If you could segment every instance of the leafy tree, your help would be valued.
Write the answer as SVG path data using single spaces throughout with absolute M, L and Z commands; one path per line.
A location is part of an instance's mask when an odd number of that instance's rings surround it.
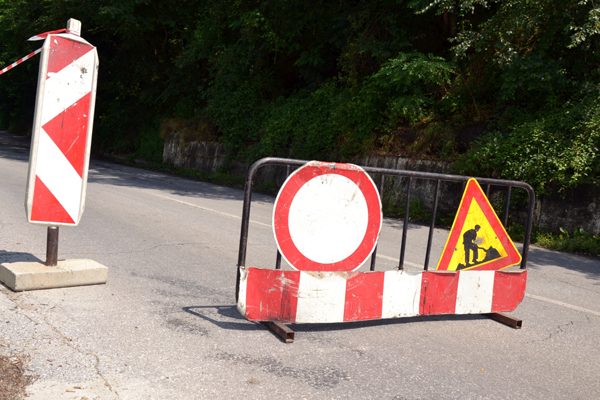
M 231 157 L 251 161 L 266 154 L 307 158 L 347 159 L 359 153 L 392 149 L 405 153 L 419 147 L 420 156 L 449 157 L 463 173 L 522 179 L 534 183 L 539 191 L 561 190 L 596 180 L 600 173 L 597 105 L 597 88 L 600 83 L 599 57 L 600 7 L 587 0 L 548 1 L 512 0 L 318 0 L 311 2 L 296 0 L 183 0 L 175 3 L 164 0 L 0 0 L 0 61 L 6 65 L 36 48 L 25 39 L 35 33 L 61 28 L 70 17 L 83 21 L 83 37 L 99 48 L 100 68 L 96 113 L 94 151 L 125 153 L 160 162 L 162 146 L 160 127 L 199 126 L 226 144 Z M 31 61 L 0 77 L 0 128 L 25 133 L 31 125 L 37 73 L 36 61 Z M 458 155 L 460 130 L 473 124 L 488 127 L 485 135 Z M 413 132 L 420 146 L 405 144 L 402 132 Z

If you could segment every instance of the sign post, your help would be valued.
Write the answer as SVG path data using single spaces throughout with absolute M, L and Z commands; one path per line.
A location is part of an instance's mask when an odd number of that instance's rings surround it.
M 59 228 L 56 226 L 49 226 L 47 230 L 47 245 L 46 262 L 46 266 L 57 266 L 58 258 L 57 260 L 58 254 L 58 248 Z
M 0 279 L 14 290 L 28 290 L 42 288 L 104 283 L 107 278 L 107 268 L 90 260 L 57 260 L 59 226 L 78 226 L 84 209 L 92 134 L 98 65 L 98 55 L 95 47 L 80 37 L 81 22 L 71 18 L 67 23 L 67 29 L 45 33 L 32 38 L 45 40 L 41 53 L 25 203 L 27 222 L 47 227 L 47 258 L 45 267 L 55 267 L 42 272 L 26 265 L 27 274 L 41 274 L 52 278 L 32 279 L 38 283 L 25 283 L 24 279 L 18 280 L 25 272 L 19 269 L 24 263 L 12 264 L 13 275 L 7 272 L 4 263 L 0 275 Z

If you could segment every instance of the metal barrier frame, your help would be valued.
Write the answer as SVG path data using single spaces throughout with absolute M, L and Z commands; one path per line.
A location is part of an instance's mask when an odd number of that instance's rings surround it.
M 386 175 L 407 178 L 407 193 L 400 253 L 398 269 L 403 271 L 407 232 L 409 220 L 411 193 L 411 187 L 413 179 L 436 180 L 436 187 L 432 215 L 430 224 L 426 254 L 423 270 L 428 271 L 432 241 L 439 196 L 440 182 L 447 182 L 463 183 L 463 188 L 472 177 L 404 170 L 399 170 L 361 166 L 367 173 L 380 175 L 379 190 L 379 196 L 382 197 Z M 249 169 L 245 185 L 237 270 L 236 285 L 236 302 L 238 302 L 240 278 L 240 267 L 245 267 L 246 259 L 253 180 L 258 170 L 262 167 L 269 165 L 287 166 L 287 175 L 289 176 L 291 167 L 300 167 L 310 161 L 271 157 L 258 160 Z M 535 194 L 533 189 L 529 184 L 520 181 L 485 178 L 475 178 L 482 185 L 486 185 L 486 197 L 489 196 L 490 186 L 507 187 L 507 196 L 502 223 L 506 228 L 512 188 L 522 188 L 528 192 L 528 207 L 520 269 L 526 269 L 533 222 L 533 215 L 535 203 Z M 371 256 L 370 271 L 375 271 L 377 246 Z M 278 250 L 275 269 L 280 269 L 281 255 Z
M 398 270 L 404 270 L 404 258 L 406 247 L 406 237 L 410 213 L 411 187 L 413 179 L 436 180 L 435 194 L 427 244 L 427 252 L 425 256 L 424 271 L 429 271 L 429 260 L 430 256 L 441 182 L 449 182 L 462 183 L 464 188 L 471 177 L 465 176 L 369 167 L 361 167 L 368 173 L 380 175 L 379 188 L 380 199 L 382 198 L 386 175 L 407 178 L 406 205 L 402 230 L 402 238 Z M 250 208 L 252 200 L 252 189 L 254 176 L 260 168 L 269 165 L 287 166 L 287 176 L 289 176 L 292 167 L 300 167 L 310 161 L 270 157 L 257 160 L 248 171 L 244 192 L 244 198 L 235 290 L 235 302 L 239 301 L 241 269 L 246 266 L 246 253 L 248 242 L 248 233 L 250 218 Z M 503 219 L 503 226 L 507 225 L 512 188 L 521 188 L 528 192 L 528 206 L 520 269 L 526 271 L 533 221 L 533 213 L 535 205 L 535 193 L 530 185 L 524 182 L 508 180 L 485 178 L 475 178 L 482 185 L 486 185 L 486 197 L 489 197 L 490 186 L 498 186 L 507 188 Z M 263 321 L 265 325 L 285 342 L 291 344 L 294 340 L 294 332 L 283 323 L 278 321 Z M 519 330 L 523 321 L 510 315 L 499 312 L 493 312 L 485 315 L 490 318 Z M 377 257 L 377 246 L 371 255 L 370 271 L 374 271 Z M 281 255 L 277 249 L 276 270 L 281 269 Z

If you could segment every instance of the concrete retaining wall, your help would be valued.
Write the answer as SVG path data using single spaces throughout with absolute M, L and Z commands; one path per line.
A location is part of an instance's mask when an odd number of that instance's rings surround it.
M 562 227 L 571 233 L 578 226 L 594 235 L 600 235 L 600 188 L 593 185 L 587 185 L 565 193 L 564 197 L 552 197 L 542 196 L 537 199 L 534 220 L 536 226 L 557 233 Z M 164 143 L 163 163 L 185 168 L 193 168 L 210 173 L 216 172 L 226 159 L 226 153 L 223 144 L 214 142 L 186 142 L 176 134 L 171 134 Z M 354 159 L 352 163 L 363 166 L 442 173 L 450 173 L 451 165 L 447 163 L 422 160 L 413 160 L 400 157 L 380 156 L 365 156 Z M 394 177 L 386 177 L 383 199 L 384 210 L 390 214 L 404 209 L 406 194 L 406 179 Z M 462 185 L 441 183 L 438 211 L 443 214 L 453 214 L 458 208 L 462 192 Z M 435 181 L 413 180 L 411 191 L 411 199 L 417 199 L 415 205 L 426 211 L 432 211 L 435 189 Z M 286 167 L 264 167 L 259 171 L 255 184 L 277 190 L 286 179 Z M 505 189 L 491 189 L 490 200 L 502 220 L 506 195 Z M 244 176 L 248 166 L 237 162 L 232 174 Z M 524 220 L 524 212 L 520 212 L 510 216 L 519 220 Z M 518 198 L 517 190 L 513 190 L 513 200 Z M 379 176 L 372 176 L 378 186 Z
M 224 145 L 218 142 L 197 142 L 199 141 L 186 142 L 178 133 L 172 133 L 166 138 L 163 151 L 163 163 L 182 168 L 196 169 L 210 173 L 215 173 L 223 164 L 226 157 Z

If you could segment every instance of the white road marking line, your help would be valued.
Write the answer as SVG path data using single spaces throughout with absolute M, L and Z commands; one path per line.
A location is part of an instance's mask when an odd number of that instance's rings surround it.
M 207 207 L 201 206 L 170 197 L 161 195 L 154 193 L 146 192 L 154 196 L 169 200 L 200 209 L 222 215 L 240 220 L 241 220 L 241 216 L 239 216 L 219 211 Z M 395 258 L 379 254 L 377 254 L 377 257 L 392 261 L 398 262 L 398 258 Z M 409 261 L 404 260 L 404 263 L 413 267 L 421 268 L 424 265 L 414 263 Z M 271 224 L 268 224 L 253 220 L 249 222 L 259 225 L 271 228 Z
M 525 293 L 525 296 L 538 300 L 558 305 L 578 311 L 598 316 L 600 316 L 600 312 L 594 311 L 559 301 L 531 294 Z M 147 192 L 151 195 L 176 202 L 193 207 L 237 219 L 241 219 L 241 217 L 233 214 L 226 213 L 209 208 L 201 206 L 173 198 Z M 377 254 L 377 258 L 382 258 L 388 260 L 397 262 L 398 258 L 389 257 L 385 255 Z M 271 225 L 256 221 L 252 220 L 249 222 L 270 228 Z M 410 262 L 405 260 L 405 264 L 415 267 L 421 268 L 422 265 Z
M 172 201 L 176 202 L 196 208 L 211 212 L 240 220 L 241 220 L 241 216 L 236 215 L 223 212 L 213 209 L 206 207 L 201 206 L 191 203 L 180 200 L 174 198 L 153 193 L 146 192 L 154 196 Z M 250 222 L 256 224 L 267 227 L 271 228 L 271 225 L 260 222 L 254 220 L 250 220 Z
M 580 307 L 559 301 L 531 294 L 526 293 L 525 296 L 528 297 L 538 300 L 554 304 L 559 305 L 563 307 L 568 308 L 590 314 L 598 316 L 600 316 L 600 312 Z
M 382 258 L 390 261 L 399 262 L 399 257 L 396 258 L 387 256 L 385 255 L 377 254 L 376 257 L 378 258 Z M 421 264 L 419 264 L 408 261 L 405 260 L 404 263 L 411 266 L 419 268 L 421 268 L 424 266 Z

